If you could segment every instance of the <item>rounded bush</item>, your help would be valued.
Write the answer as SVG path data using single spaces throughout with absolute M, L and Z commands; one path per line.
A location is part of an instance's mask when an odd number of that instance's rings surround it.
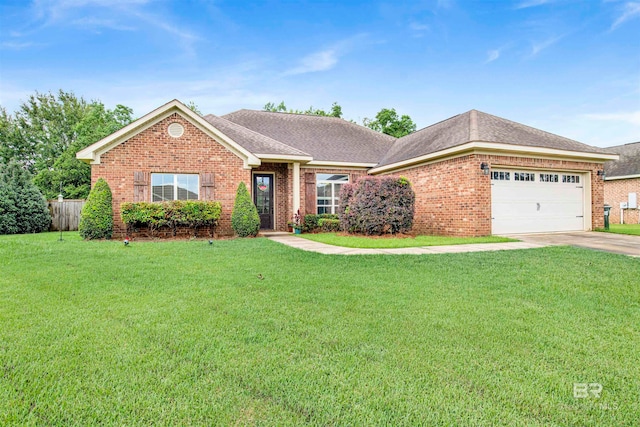
M 237 235 L 241 237 L 255 236 L 258 234 L 260 227 L 260 219 L 255 205 L 252 200 L 244 182 L 241 182 L 238 187 L 231 219 L 232 228 Z
M 0 165 L 0 234 L 36 233 L 48 230 L 51 223 L 51 218 L 46 201 L 40 191 L 32 182 L 30 174 L 14 161 L 6 165 Z
M 415 194 L 407 178 L 379 177 L 363 177 L 353 184 L 344 184 L 341 189 L 339 215 L 342 229 L 351 232 L 357 232 L 369 235 L 378 235 L 389 233 L 407 232 L 412 228 L 414 213 Z
M 113 219 L 112 194 L 109 186 L 105 180 L 100 177 L 90 192 L 86 202 L 82 209 L 79 227 L 79 231 L 81 236 L 86 239 L 111 239 L 113 232 Z

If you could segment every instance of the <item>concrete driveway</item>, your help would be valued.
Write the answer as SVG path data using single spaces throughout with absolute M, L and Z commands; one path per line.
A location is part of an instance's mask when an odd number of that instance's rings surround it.
M 597 250 L 633 256 L 640 257 L 640 236 L 625 235 L 619 234 L 600 232 L 570 232 L 568 233 L 528 234 L 508 236 L 527 242 L 545 245 L 568 245 Z

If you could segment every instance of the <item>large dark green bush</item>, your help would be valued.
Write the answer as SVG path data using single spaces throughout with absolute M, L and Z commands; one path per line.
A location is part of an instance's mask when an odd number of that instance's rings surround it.
M 35 233 L 45 231 L 49 228 L 51 220 L 46 201 L 40 191 L 32 182 L 30 173 L 21 167 L 18 163 L 11 162 L 7 164 L 0 164 L 0 234 Z
M 211 229 L 216 226 L 221 214 L 221 203 L 216 201 L 168 201 L 170 202 L 152 203 L 141 202 L 137 203 L 121 203 L 121 217 L 129 233 L 142 226 L 146 226 L 151 235 L 160 227 L 167 226 L 171 228 L 175 237 L 178 226 L 188 226 L 196 237 L 198 228 L 207 227 Z
M 232 227 L 235 233 L 241 237 L 255 236 L 258 234 L 260 227 L 260 219 L 255 205 L 252 200 L 244 182 L 241 182 L 238 187 L 231 219 Z
M 340 195 L 340 204 L 339 215 L 342 229 L 351 232 L 363 233 L 369 235 L 380 235 L 386 233 L 396 233 L 409 231 L 413 225 L 415 194 L 410 184 L 406 178 L 382 177 L 365 177 L 360 179 L 356 183 L 343 185 Z
M 82 209 L 79 225 L 79 231 L 81 236 L 86 239 L 111 239 L 113 232 L 113 219 L 112 194 L 109 186 L 105 180 L 100 177 L 90 192 L 86 202 Z

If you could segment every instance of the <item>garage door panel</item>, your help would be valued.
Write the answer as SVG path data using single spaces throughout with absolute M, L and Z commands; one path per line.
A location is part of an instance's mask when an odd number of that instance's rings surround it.
M 528 233 L 539 232 L 570 231 L 584 230 L 584 187 L 578 182 L 562 182 L 563 178 L 583 181 L 583 177 L 576 178 L 576 173 L 563 172 L 535 171 L 535 181 L 515 181 L 514 176 L 518 171 L 511 170 L 507 181 L 505 173 L 500 175 L 501 179 L 495 179 L 492 174 L 492 234 Z M 540 174 L 549 174 L 559 182 L 540 182 Z M 564 178 L 563 175 L 569 175 L 575 178 Z M 526 171 L 530 176 L 533 171 Z

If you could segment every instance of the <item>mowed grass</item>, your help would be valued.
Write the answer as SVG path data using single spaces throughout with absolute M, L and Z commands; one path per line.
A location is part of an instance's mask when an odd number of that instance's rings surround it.
M 619 234 L 640 235 L 640 224 L 610 224 L 610 230 L 600 229 L 596 231 L 601 231 Z
M 518 240 L 499 236 L 473 237 L 456 237 L 434 236 L 420 235 L 413 237 L 383 237 L 371 236 L 373 237 L 346 235 L 339 233 L 329 233 L 305 234 L 298 235 L 306 239 L 332 245 L 353 248 L 377 248 L 381 249 L 431 246 L 454 245 L 480 243 L 490 243 L 513 242 Z
M 419 256 L 328 256 L 296 250 L 264 239 L 217 241 L 134 242 L 127 248 L 120 242 L 85 242 L 67 232 L 62 243 L 54 234 L 0 237 L 0 425 L 421 425 L 632 426 L 640 419 L 640 259 L 562 246 L 531 250 Z M 574 398 L 574 383 L 601 383 L 601 397 Z

